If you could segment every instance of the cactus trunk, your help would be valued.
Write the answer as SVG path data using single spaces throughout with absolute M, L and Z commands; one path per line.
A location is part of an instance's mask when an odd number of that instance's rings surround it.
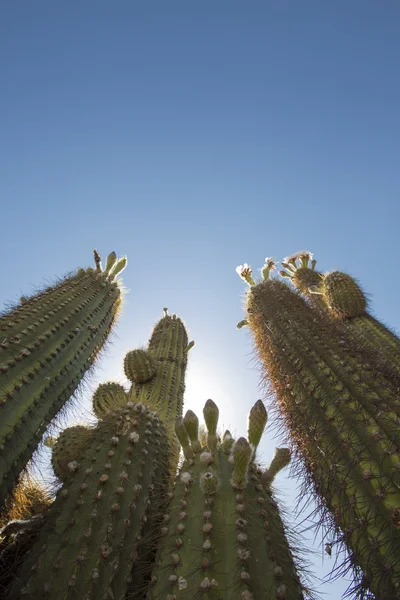
M 397 586 L 400 576 L 400 532 L 399 527 L 400 493 L 400 402 L 396 385 L 375 362 L 375 355 L 368 344 L 361 345 L 350 337 L 343 344 L 342 329 L 306 304 L 300 296 L 281 281 L 268 279 L 250 288 L 248 299 L 248 321 L 267 377 L 272 381 L 286 424 L 302 455 L 317 495 L 332 512 L 337 527 L 341 528 L 345 541 L 352 553 L 352 561 L 364 570 L 364 578 L 361 587 L 369 587 L 379 599 L 391 600 L 400 597 Z
M 86 372 L 94 363 L 111 330 L 120 306 L 121 296 L 119 287 L 110 275 L 82 269 L 73 276 L 29 299 L 23 299 L 22 304 L 0 318 L 0 329 L 2 333 L 0 376 L 1 389 L 0 396 L 0 507 L 15 484 L 19 476 L 36 449 L 47 426 L 74 393 Z
M 165 428 L 158 418 L 145 407 L 128 403 L 124 408 L 120 408 L 105 416 L 94 431 L 82 460 L 73 465 L 70 473 L 47 515 L 46 522 L 16 581 L 9 594 L 9 598 L 38 598 L 43 595 L 50 600 L 60 600 L 70 598 L 123 598 L 130 584 L 132 566 L 136 561 L 144 524 L 155 496 L 159 498 L 164 496 L 168 477 L 168 459 L 169 447 L 165 433 Z M 157 537 L 157 529 L 153 528 L 149 535 Z

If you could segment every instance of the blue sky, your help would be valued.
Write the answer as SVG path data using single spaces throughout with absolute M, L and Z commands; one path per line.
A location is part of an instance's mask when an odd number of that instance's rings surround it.
M 1 305 L 51 278 L 91 262 L 91 249 L 128 255 L 129 265 L 123 277 L 128 292 L 115 339 L 94 380 L 123 379 L 121 364 L 125 351 L 145 342 L 164 305 L 184 318 L 196 346 L 191 353 L 185 406 L 200 410 L 209 396 L 220 405 L 223 422 L 244 434 L 247 411 L 260 395 L 249 335 L 234 328 L 242 313 L 244 287 L 234 268 L 245 261 L 259 268 L 268 254 L 280 258 L 302 248 L 313 250 L 322 270 L 338 268 L 356 275 L 371 295 L 374 312 L 399 331 L 397 260 L 400 194 L 399 35 L 400 4 L 396 1 L 250 1 L 157 2 L 86 0 L 65 2 L 4 0 L 0 6 L 1 140 L 0 144 L 2 224 Z M 332 563 L 315 544 L 314 571 L 321 577 Z M 278 480 L 287 505 L 293 506 L 294 486 L 282 475 Z M 322 587 L 326 600 L 336 599 L 346 586 L 343 582 Z M 276 444 L 270 431 L 263 440 L 263 457 L 268 461 Z M 89 408 L 89 393 L 82 404 Z

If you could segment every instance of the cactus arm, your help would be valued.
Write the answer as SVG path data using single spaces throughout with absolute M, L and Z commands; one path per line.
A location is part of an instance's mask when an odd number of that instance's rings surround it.
M 108 382 L 99 385 L 92 398 L 92 408 L 95 415 L 100 419 L 115 409 L 122 407 L 128 402 L 128 396 L 121 384 L 114 382 Z
M 357 331 L 371 348 L 377 350 L 396 365 L 400 357 L 400 339 L 390 330 L 367 312 L 367 300 L 364 293 L 356 281 L 348 274 L 336 271 L 324 275 L 309 268 L 296 265 L 294 273 L 286 272 L 295 287 L 310 301 L 311 305 L 339 320 L 344 320 L 348 327 L 347 336 Z M 314 288 L 318 290 L 316 294 Z
M 105 275 L 108 275 L 115 264 L 117 259 L 117 256 L 115 252 L 113 250 L 107 257 L 106 266 L 104 272 Z
M 123 257 L 117 261 L 112 269 L 110 273 L 110 280 L 111 280 L 115 279 L 118 274 L 119 274 L 126 268 L 127 264 L 127 257 Z
M 157 367 L 157 372 L 151 380 L 138 384 L 134 380 L 130 392 L 131 400 L 148 406 L 157 413 L 166 425 L 172 440 L 174 436 L 174 430 L 176 418 L 182 415 L 183 399 L 188 352 L 184 352 L 188 345 L 188 337 L 182 321 L 174 315 L 166 314 L 155 326 L 149 342 L 148 352 Z

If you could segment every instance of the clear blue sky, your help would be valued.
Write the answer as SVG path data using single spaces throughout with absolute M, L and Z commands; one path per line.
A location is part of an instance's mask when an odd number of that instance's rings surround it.
M 248 335 L 234 326 L 242 317 L 243 286 L 234 268 L 245 261 L 259 268 L 268 254 L 280 258 L 301 248 L 312 249 L 323 271 L 338 267 L 357 276 L 371 295 L 376 315 L 400 329 L 398 264 L 400 200 L 399 35 L 400 6 L 397 0 L 311 1 L 235 1 L 169 2 L 3 0 L 0 7 L 0 197 L 2 212 L 0 303 L 15 299 L 52 276 L 89 264 L 94 246 L 104 255 L 113 250 L 130 258 L 123 279 L 129 292 L 114 342 L 95 379 L 122 378 L 121 360 L 127 350 L 145 342 L 164 305 L 183 318 L 196 345 L 190 356 L 186 406 L 199 409 L 209 396 L 219 403 L 224 422 L 243 434 L 247 412 L 260 393 Z M 321 577 L 332 563 L 315 544 L 314 571 Z M 293 506 L 294 486 L 282 475 L 278 480 L 287 505 Z M 346 586 L 342 582 L 321 588 L 327 600 L 337 599 Z M 271 430 L 263 443 L 263 456 L 268 461 L 275 445 Z

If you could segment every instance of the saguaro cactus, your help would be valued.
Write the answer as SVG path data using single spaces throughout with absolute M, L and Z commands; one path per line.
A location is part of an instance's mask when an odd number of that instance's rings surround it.
M 182 414 L 183 400 L 188 352 L 194 343 L 188 344 L 188 336 L 183 322 L 175 315 L 169 315 L 166 308 L 164 309 L 165 315 L 155 326 L 150 339 L 148 349 L 133 350 L 126 355 L 124 364 L 126 377 L 132 382 L 130 394 L 130 399 L 149 407 L 157 414 L 166 426 L 170 434 L 174 437 L 173 431 L 176 418 Z
M 301 253 L 292 256 L 290 264 L 283 262 L 284 270 L 279 272 L 283 276 L 290 277 L 293 284 L 309 299 L 313 306 L 324 309 L 326 313 L 339 321 L 343 322 L 346 336 L 356 335 L 390 363 L 397 372 L 400 370 L 399 364 L 400 356 L 400 339 L 387 327 L 368 312 L 368 302 L 365 294 L 355 279 L 346 273 L 335 271 L 324 274 L 315 271 L 316 260 L 310 266 L 311 253 Z
M 269 469 L 270 476 L 263 473 L 254 461 L 255 452 L 267 419 L 265 407 L 259 401 L 250 414 L 249 422 L 248 441 L 243 437 L 234 442 L 228 431 L 221 442 L 216 435 L 218 408 L 210 399 L 204 408 L 204 416 L 208 431 L 207 446 L 202 448 L 198 436 L 198 420 L 192 412 L 177 421 L 176 432 L 184 450 L 185 460 L 177 477 L 171 500 L 164 517 L 164 524 L 151 586 L 147 596 L 148 600 L 174 600 L 178 598 L 213 598 L 221 600 L 302 599 L 303 592 L 278 508 L 270 487 L 274 474 L 288 462 L 289 454 L 286 450 L 286 461 L 281 455 Z
M 0 317 L 0 456 L 0 507 L 37 447 L 47 426 L 76 390 L 84 375 L 94 362 L 112 328 L 121 303 L 121 292 L 115 277 L 127 263 L 125 258 L 118 260 L 108 272 L 101 272 L 100 258 L 96 252 L 96 269 L 80 269 L 72 276 L 30 298 L 21 298 L 20 304 Z
M 336 329 L 334 323 L 309 306 L 301 296 L 283 282 L 268 276 L 274 265 L 271 260 L 268 271 L 263 272 L 265 279 L 257 284 L 251 283 L 247 304 L 247 322 L 252 331 L 259 355 L 264 365 L 265 375 L 274 387 L 279 405 L 291 435 L 304 459 L 308 476 L 313 483 L 317 498 L 331 511 L 336 525 L 342 531 L 343 539 L 350 550 L 352 563 L 361 567 L 364 573 L 358 589 L 370 588 L 378 599 L 393 600 L 400 597 L 400 532 L 399 525 L 400 503 L 400 405 L 397 386 L 380 369 L 370 348 L 351 343 L 351 336 L 343 343 L 342 328 Z M 250 275 L 248 269 L 244 274 L 248 282 Z
M 168 477 L 169 447 L 165 427 L 157 416 L 144 406 L 127 402 L 124 406 L 104 415 L 86 444 L 86 451 L 77 456 L 70 452 L 67 473 L 63 472 L 64 484 L 46 517 L 46 521 L 9 594 L 9 598 L 38 598 L 43 595 L 50 600 L 102 598 L 123 599 L 132 581 L 132 569 L 140 556 L 144 533 L 155 543 L 159 532 L 155 521 L 150 531 L 143 528 L 154 508 L 159 512 L 166 495 Z

